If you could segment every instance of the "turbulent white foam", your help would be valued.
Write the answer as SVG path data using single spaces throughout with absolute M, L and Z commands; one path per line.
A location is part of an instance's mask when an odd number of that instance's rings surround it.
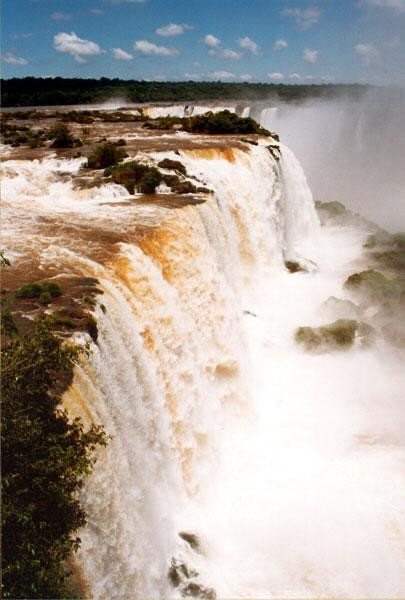
M 201 115 L 210 111 L 216 113 L 224 110 L 228 110 L 235 113 L 235 105 L 223 105 L 217 106 L 213 105 L 209 105 L 175 104 L 177 105 L 155 106 L 147 106 L 143 107 L 143 112 L 151 118 L 168 117 L 166 116 L 179 117 L 194 116 Z
M 107 186 L 83 193 L 73 189 L 70 177 L 82 163 L 6 161 L 5 200 L 15 218 L 50 213 L 64 205 L 66 223 L 85 217 L 102 231 L 107 218 L 117 231 L 158 214 L 159 230 L 136 243 L 117 244 L 114 255 L 101 263 L 87 257 L 85 248 L 72 249 L 67 240 L 41 241 L 41 265 L 61 265 L 66 271 L 99 278 L 105 314 L 98 308 L 99 341 L 89 362 L 77 369 L 74 382 L 64 399 L 69 411 L 104 425 L 112 438 L 87 483 L 82 498 L 89 517 L 78 561 L 92 599 L 179 597 L 180 592 L 170 587 L 166 573 L 173 555 L 198 569 L 200 583 L 215 588 L 219 598 L 402 598 L 404 589 L 404 558 L 403 489 L 400 472 L 404 459 L 402 440 L 402 355 L 383 346 L 315 356 L 303 353 L 292 341 L 295 327 L 323 323 L 320 307 L 329 296 L 344 297 L 343 280 L 356 268 L 365 235 L 364 231 L 334 228 L 320 230 L 306 178 L 292 153 L 283 146 L 279 163 L 262 143 L 235 150 L 205 149 L 163 154 L 183 162 L 189 172 L 214 192 L 204 204 L 174 210 L 106 205 L 100 200 L 119 198 L 118 187 Z M 283 260 L 316 261 L 316 271 L 291 274 L 284 268 Z M 202 553 L 197 555 L 176 534 L 185 529 L 201 537 Z M 18 228 L 18 237 L 35 238 L 35 221 L 29 220 Z M 18 241 L 6 238 L 11 250 Z M 61 173 L 71 171 L 65 182 Z

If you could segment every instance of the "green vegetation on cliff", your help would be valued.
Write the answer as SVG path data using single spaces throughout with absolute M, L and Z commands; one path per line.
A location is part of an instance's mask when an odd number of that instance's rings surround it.
M 2 571 L 2 598 L 61 598 L 72 597 L 67 588 L 69 577 L 66 561 L 70 554 L 78 549 L 81 541 L 76 532 L 86 523 L 86 516 L 76 496 L 94 463 L 94 452 L 97 446 L 106 444 L 106 435 L 101 427 L 92 426 L 86 431 L 80 419 L 71 420 L 59 404 L 61 395 L 71 382 L 74 366 L 86 349 L 63 341 L 51 331 L 53 321 L 47 317 L 36 320 L 30 330 L 21 336 L 14 327 L 5 329 L 5 343 L 2 353 L 2 522 L 3 544 Z

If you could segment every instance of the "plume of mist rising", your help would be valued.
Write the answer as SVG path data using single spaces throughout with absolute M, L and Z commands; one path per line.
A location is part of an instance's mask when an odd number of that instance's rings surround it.
M 293 150 L 302 164 L 315 199 L 324 201 L 340 200 L 350 209 L 360 213 L 390 231 L 405 230 L 405 90 L 392 88 L 373 88 L 359 98 L 341 97 L 331 100 L 309 100 L 300 105 L 282 104 L 272 114 L 270 123 L 263 123 L 279 133 L 283 142 Z

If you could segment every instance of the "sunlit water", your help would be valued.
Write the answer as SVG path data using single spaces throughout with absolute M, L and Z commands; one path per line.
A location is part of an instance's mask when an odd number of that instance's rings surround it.
M 294 344 L 294 330 L 301 325 L 318 325 L 339 318 L 321 306 L 331 296 L 344 298 L 343 283 L 347 276 L 365 264 L 361 247 L 368 232 L 354 228 L 320 227 L 305 177 L 293 154 L 284 147 L 282 160 L 277 163 L 263 144 L 242 150 L 187 150 L 178 157 L 189 170 L 215 192 L 204 204 L 175 210 L 121 203 L 128 197 L 123 188 L 111 185 L 82 191 L 75 190 L 70 177 L 80 168 L 81 161 L 5 161 L 4 201 L 9 227 L 4 229 L 3 244 L 17 265 L 34 263 L 69 274 L 97 277 L 104 292 L 105 315 L 98 306 L 99 340 L 88 363 L 82 365 L 63 401 L 70 412 L 103 425 L 112 438 L 89 479 L 82 499 L 89 516 L 77 561 L 92 598 L 174 598 L 182 592 L 171 587 L 166 575 L 173 556 L 199 572 L 196 582 L 215 589 L 219 598 L 402 598 L 405 590 L 403 399 L 403 354 L 379 342 L 371 348 L 354 347 L 351 351 L 310 355 Z M 177 534 L 186 529 L 201 538 L 201 553 L 194 552 Z M 291 274 L 284 268 L 284 259 L 301 261 L 310 271 Z

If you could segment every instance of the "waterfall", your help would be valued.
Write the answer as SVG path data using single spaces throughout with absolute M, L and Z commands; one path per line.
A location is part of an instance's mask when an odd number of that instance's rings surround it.
M 62 400 L 70 414 L 81 416 L 86 423 L 102 423 L 112 440 L 100 451 L 94 472 L 88 479 L 81 499 L 89 517 L 73 567 L 89 596 L 98 600 L 133 598 L 172 598 L 181 596 L 181 588 L 172 588 L 167 576 L 172 559 L 199 572 L 190 577 L 201 587 L 215 589 L 219 597 L 301 597 L 362 595 L 398 597 L 402 571 L 393 559 L 398 538 L 399 495 L 389 483 L 399 472 L 399 457 L 388 447 L 379 457 L 383 490 L 372 507 L 367 495 L 376 458 L 352 441 L 369 429 L 360 408 L 342 434 L 338 426 L 353 404 L 367 397 L 384 424 L 388 419 L 376 396 L 391 370 L 371 353 L 357 354 L 352 364 L 344 357 L 308 357 L 293 345 L 294 327 L 318 321 L 316 309 L 328 296 L 340 294 L 348 266 L 360 253 L 365 233 L 332 229 L 322 235 L 305 175 L 292 152 L 282 145 L 280 161 L 268 148 L 268 140 L 260 144 L 149 153 L 151 159 L 171 158 L 183 162 L 189 174 L 212 190 L 204 203 L 176 209 L 132 203 L 123 187 L 110 184 L 83 190 L 74 185 L 82 160 L 4 161 L 4 203 L 10 225 L 2 242 L 22 269 L 39 264 L 43 276 L 63 274 L 97 278 L 103 294 L 96 311 L 99 335 L 90 358 L 76 368 L 74 381 Z M 202 552 L 196 552 L 178 534 L 187 530 L 199 536 Z M 289 274 L 283 261 L 293 259 L 314 272 Z M 368 379 L 357 374 L 379 372 L 382 380 L 369 395 Z M 344 460 L 353 486 L 354 501 L 342 475 Z M 390 403 L 399 397 L 399 379 L 392 375 L 393 394 Z M 391 520 L 372 520 L 395 506 Z M 382 573 L 367 579 L 374 564 L 380 564 Z M 382 545 L 384 529 L 390 525 L 391 539 Z M 313 448 L 314 439 L 321 445 L 321 456 Z M 319 386 L 319 364 L 326 380 Z M 326 386 L 333 380 L 334 394 Z

